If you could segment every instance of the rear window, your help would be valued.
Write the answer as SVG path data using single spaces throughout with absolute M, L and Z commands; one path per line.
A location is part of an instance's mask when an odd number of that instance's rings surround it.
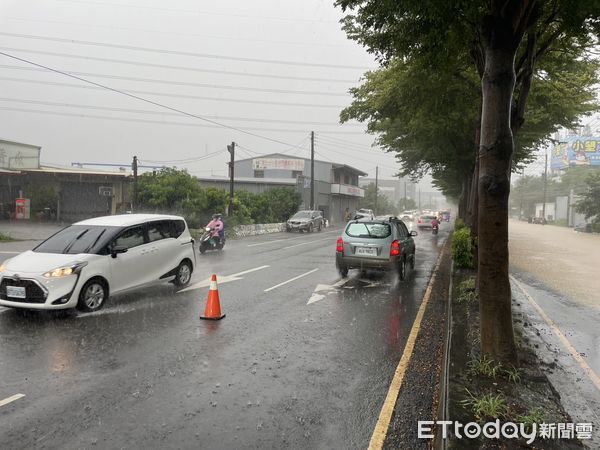
M 62 253 L 67 254 L 90 253 L 95 253 L 97 249 L 101 248 L 110 237 L 112 237 L 118 227 L 95 226 L 73 225 L 60 231 L 33 249 L 34 252 L 45 253 Z
M 347 235 L 352 237 L 367 238 L 381 238 L 379 239 L 387 238 L 391 233 L 391 228 L 389 224 L 383 223 L 366 223 L 362 222 L 354 223 L 355 222 L 348 224 L 348 225 L 345 231 Z

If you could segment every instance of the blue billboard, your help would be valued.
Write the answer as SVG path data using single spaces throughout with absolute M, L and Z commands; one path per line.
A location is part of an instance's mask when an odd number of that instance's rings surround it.
M 600 137 L 590 136 L 573 136 L 569 138 L 552 148 L 551 169 L 564 169 L 577 166 L 600 166 Z

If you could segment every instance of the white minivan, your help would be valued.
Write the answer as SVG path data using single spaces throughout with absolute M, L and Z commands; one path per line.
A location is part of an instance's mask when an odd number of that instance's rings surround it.
M 170 281 L 180 288 L 189 283 L 195 264 L 194 242 L 184 219 L 178 216 L 149 214 L 128 214 L 93 218 L 76 223 L 61 230 L 31 250 L 20 254 L 4 262 L 0 267 L 0 306 L 30 309 L 63 309 L 76 307 L 85 312 L 96 311 L 102 307 L 110 295 L 121 293 L 158 282 Z

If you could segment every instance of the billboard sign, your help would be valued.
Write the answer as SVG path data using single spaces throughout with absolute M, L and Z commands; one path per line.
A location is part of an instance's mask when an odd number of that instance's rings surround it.
M 301 159 L 292 159 L 270 158 L 258 158 L 253 160 L 253 170 L 279 170 L 300 171 L 304 171 L 305 160 Z
M 37 147 L 13 142 L 0 140 L 0 168 L 17 170 L 22 169 L 39 169 L 40 147 Z
M 579 166 L 600 166 L 600 137 L 588 136 L 574 136 L 568 138 L 563 142 L 553 147 L 551 161 L 551 168 L 559 170 Z

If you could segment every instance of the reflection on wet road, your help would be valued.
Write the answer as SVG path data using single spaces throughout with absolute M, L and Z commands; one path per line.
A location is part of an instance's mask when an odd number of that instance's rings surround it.
M 7 448 L 83 448 L 98 444 L 98 448 L 142 447 L 157 448 L 237 448 L 280 447 L 362 448 L 366 447 L 434 265 L 448 231 L 444 227 L 436 237 L 425 231 L 417 237 L 417 265 L 404 282 L 382 273 L 351 271 L 348 280 L 340 280 L 334 266 L 335 243 L 340 230 L 329 229 L 309 235 L 275 234 L 229 242 L 225 251 L 200 255 L 190 288 L 178 293 L 168 284 L 111 299 L 103 310 L 90 314 L 3 311 L 0 315 L 0 401 L 19 393 L 25 396 L 0 407 L 0 433 Z M 198 320 L 206 299 L 210 274 L 218 274 L 221 307 L 228 316 L 218 323 Z

